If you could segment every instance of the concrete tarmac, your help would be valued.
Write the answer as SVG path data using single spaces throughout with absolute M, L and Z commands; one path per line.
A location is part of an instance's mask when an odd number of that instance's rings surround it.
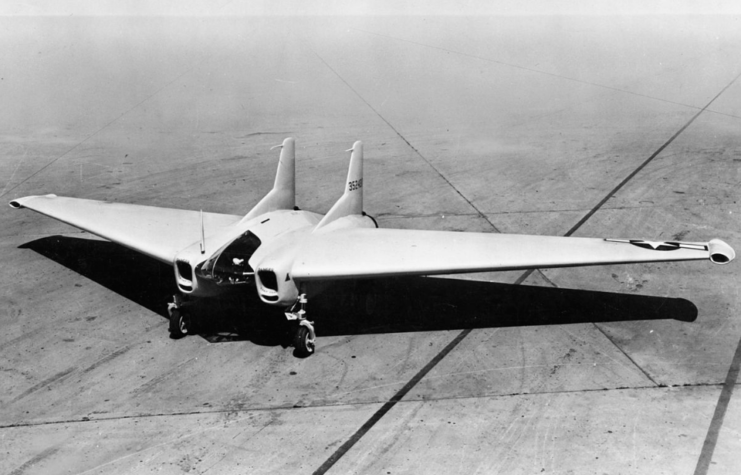
M 170 268 L 38 214 L 3 208 L 0 285 L 0 473 L 609 473 L 732 474 L 741 471 L 741 399 L 737 390 L 741 351 L 739 266 L 693 262 L 492 273 L 378 282 L 380 299 L 371 317 L 355 309 L 353 285 L 339 285 L 314 303 L 318 353 L 302 360 L 288 347 L 279 311 L 259 305 L 252 294 L 201 304 L 198 335 L 175 341 L 168 337 L 165 303 L 175 290 Z M 291 135 L 297 142 L 297 201 L 301 208 L 325 213 L 343 191 L 348 149 L 356 139 L 365 141 L 365 208 L 383 227 L 697 241 L 719 237 L 741 250 L 739 187 L 741 182 L 739 18 L 664 16 L 618 17 L 506 16 L 498 17 L 2 18 L 3 54 L 0 163 L 4 199 L 46 193 L 85 198 L 244 215 L 271 187 L 278 156 L 269 148 Z

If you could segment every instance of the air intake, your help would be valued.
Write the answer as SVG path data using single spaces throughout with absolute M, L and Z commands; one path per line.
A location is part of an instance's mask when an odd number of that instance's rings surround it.
M 274 272 L 270 270 L 259 270 L 258 275 L 260 282 L 264 288 L 275 291 L 279 290 L 278 289 L 277 279 Z
M 178 260 L 176 263 L 178 273 L 180 277 L 188 281 L 192 282 L 193 277 L 192 273 L 192 269 L 188 261 L 182 261 Z

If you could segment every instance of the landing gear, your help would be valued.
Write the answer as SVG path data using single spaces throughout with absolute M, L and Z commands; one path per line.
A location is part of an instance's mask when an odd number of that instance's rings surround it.
M 301 356 L 308 356 L 314 353 L 315 347 L 313 332 L 303 325 L 299 325 L 295 331 L 293 345 L 297 353 Z
M 292 341 L 293 345 L 298 356 L 306 357 L 314 353 L 315 349 L 315 340 L 316 336 L 314 331 L 313 322 L 308 321 L 305 316 L 306 312 L 305 307 L 307 303 L 307 299 L 305 294 L 301 294 L 295 303 L 285 313 L 286 317 L 292 324 L 291 330 L 293 334 Z
M 189 314 L 185 309 L 186 304 L 182 296 L 178 294 L 173 297 L 173 302 L 168 303 L 169 327 L 170 337 L 173 339 L 178 339 L 184 337 L 192 331 L 192 322 Z

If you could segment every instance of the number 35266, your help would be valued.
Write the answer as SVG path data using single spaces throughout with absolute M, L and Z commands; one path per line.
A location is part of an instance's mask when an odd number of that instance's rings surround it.
M 348 182 L 348 185 L 349 191 L 354 191 L 359 189 L 362 188 L 363 184 L 363 179 L 362 179 L 357 180 Z

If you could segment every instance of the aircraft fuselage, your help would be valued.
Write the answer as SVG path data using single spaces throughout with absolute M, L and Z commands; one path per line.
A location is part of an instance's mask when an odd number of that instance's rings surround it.
M 266 213 L 247 221 L 241 221 L 225 231 L 209 235 L 206 230 L 204 243 L 199 240 L 177 254 L 174 267 L 175 277 L 179 290 L 185 295 L 196 297 L 206 297 L 215 296 L 239 286 L 255 288 L 261 300 L 269 305 L 290 306 L 298 297 L 300 284 L 291 277 L 290 271 L 304 244 L 319 237 L 324 233 L 344 228 L 376 228 L 376 222 L 369 216 L 349 216 L 338 219 L 326 227 L 316 231 L 316 227 L 324 215 L 302 210 L 279 210 Z M 206 252 L 201 252 L 203 243 L 205 248 Z

